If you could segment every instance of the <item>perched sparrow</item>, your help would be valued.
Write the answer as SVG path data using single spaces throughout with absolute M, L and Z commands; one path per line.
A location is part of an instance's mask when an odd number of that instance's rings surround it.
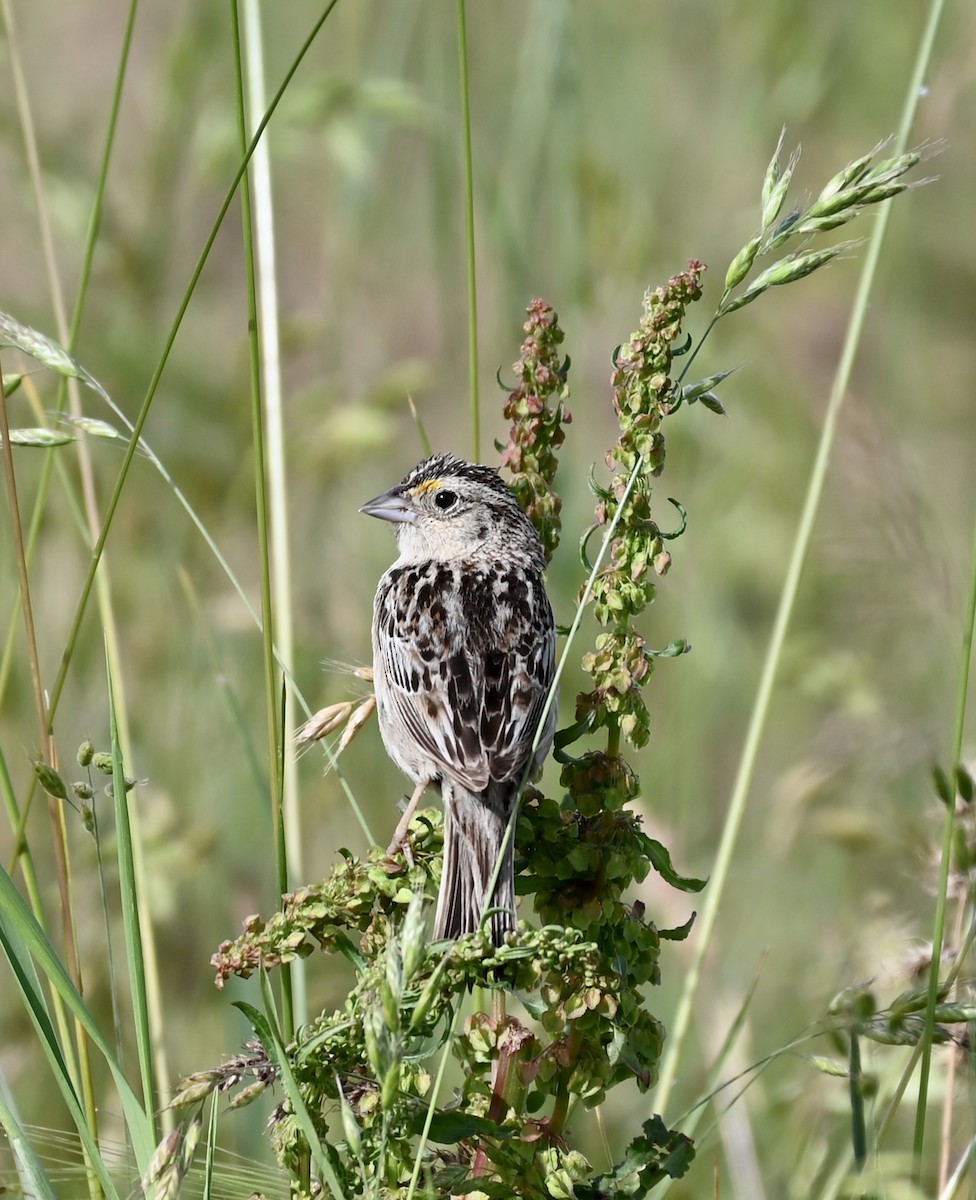
M 375 598 L 372 637 L 378 721 L 386 751 L 416 786 L 394 842 L 402 839 L 414 807 L 427 786 L 439 783 L 445 811 L 443 871 L 435 921 L 435 938 L 457 938 L 477 929 L 486 908 L 498 908 L 489 921 L 496 945 L 515 924 L 514 847 L 510 838 L 493 896 L 486 894 L 554 675 L 555 647 L 553 615 L 541 576 L 546 563 L 537 533 L 497 471 L 441 453 L 419 464 L 399 484 L 364 505 L 360 511 L 394 523 L 400 555 L 380 580 Z M 552 704 L 530 771 L 537 775 L 552 743 L 556 714 Z

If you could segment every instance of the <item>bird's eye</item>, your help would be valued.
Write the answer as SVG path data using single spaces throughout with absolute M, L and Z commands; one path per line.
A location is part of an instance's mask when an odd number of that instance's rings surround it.
M 436 494 L 434 498 L 434 503 L 437 508 L 442 511 L 447 511 L 453 507 L 457 500 L 457 496 L 455 492 L 448 489 L 441 489 Z

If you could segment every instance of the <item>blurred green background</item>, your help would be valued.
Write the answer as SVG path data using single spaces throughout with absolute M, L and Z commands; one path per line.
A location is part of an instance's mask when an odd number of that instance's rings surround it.
M 927 168 L 939 181 L 897 201 L 745 825 L 671 1115 L 700 1096 L 706 1067 L 762 961 L 764 966 L 737 1057 L 741 1066 L 783 1045 L 851 982 L 898 990 L 902 958 L 929 930 L 940 814 L 929 780 L 931 762 L 948 758 L 976 491 L 976 240 L 973 236 L 976 9 L 948 4 L 913 141 L 945 144 Z M 726 263 L 757 227 L 759 183 L 782 126 L 804 149 L 793 192 L 800 201 L 897 127 L 924 15 L 910 0 L 706 4 L 701 0 L 477 0 L 469 5 L 484 460 L 505 435 L 494 371 L 509 379 L 527 301 L 541 295 L 558 309 L 572 363 L 569 433 L 561 473 L 566 532 L 550 576 L 558 621 L 568 624 L 583 573 L 573 547 L 592 510 L 585 472 L 615 438 L 608 383 L 611 351 L 636 326 L 642 293 L 697 257 L 712 266 L 690 327 L 701 331 L 718 301 Z M 424 0 L 338 4 L 271 123 L 299 684 L 314 709 L 363 688 L 329 662 L 366 663 L 374 583 L 394 553 L 391 537 L 356 509 L 424 455 L 405 400 L 411 394 L 436 447 L 468 454 L 466 307 L 455 7 Z M 740 366 L 722 390 L 727 419 L 694 407 L 674 419 L 657 496 L 663 526 L 674 495 L 690 518 L 644 628 L 652 646 L 687 637 L 694 653 L 661 663 L 648 690 L 654 733 L 639 761 L 646 823 L 688 874 L 709 873 L 859 269 L 852 256 L 722 322 L 699 361 L 700 374 Z M 260 637 L 212 556 L 150 463 L 136 462 L 108 543 L 146 851 L 166 996 L 166 1039 L 174 1078 L 236 1052 L 247 1025 L 211 985 L 210 954 L 250 911 L 271 912 L 276 901 L 268 798 L 252 767 L 266 758 Z M 239 157 L 228 6 L 184 3 L 141 8 L 77 356 L 134 419 L 186 284 Z M 145 433 L 258 603 L 258 570 L 240 214 L 231 208 L 163 376 Z M 17 32 L 66 294 L 75 290 L 127 8 L 116 0 L 16 4 Z M 822 1160 L 847 1139 L 846 1086 L 787 1056 L 736 1107 L 741 1120 L 674 1194 L 705 1195 L 715 1158 L 730 1175 L 723 1195 L 805 1196 Z M 52 335 L 56 333 L 5 43 L 0 101 L 0 308 Z M 52 490 L 31 578 L 46 684 L 54 677 L 89 557 L 62 490 Z M 305 874 L 313 881 L 329 871 L 339 845 L 367 849 L 336 781 L 315 751 L 300 762 Z M 66 772 L 83 737 L 108 745 L 102 639 L 92 606 L 60 709 L 56 737 Z M 13 988 L 0 982 L 0 1063 L 28 1121 L 61 1121 Z M 387 839 L 404 785 L 369 726 L 342 761 L 378 839 Z M 71 819 L 88 993 L 108 1021 L 104 942 L 89 835 Z M 26 661 L 20 652 L 0 710 L 0 737 L 18 795 L 25 796 L 37 747 Z M 269 90 L 273 92 L 319 8 L 283 0 L 263 5 Z M 669 1024 L 690 948 L 666 946 L 655 1010 Z M 308 974 L 312 1009 L 341 1003 L 345 972 L 313 958 Z M 664 927 L 687 920 L 694 900 L 648 881 L 648 913 Z M 631 1137 L 647 1102 L 619 1092 L 606 1112 L 612 1145 Z M 0 613 L 11 613 L 17 589 L 9 519 L 0 522 Z M 227 1144 L 259 1154 L 260 1105 L 224 1123 Z M 29 510 L 42 463 L 39 451 L 17 453 L 22 506 Z M 93 446 L 103 504 L 122 460 L 117 446 Z M 40 803 L 30 819 L 35 852 L 50 842 Z M 21 391 L 10 399 L 12 424 L 34 425 Z M 578 674 L 563 689 L 563 721 L 569 720 Z M 84 394 L 86 413 L 109 419 L 95 394 Z M 54 380 L 36 377 L 43 403 L 53 403 Z

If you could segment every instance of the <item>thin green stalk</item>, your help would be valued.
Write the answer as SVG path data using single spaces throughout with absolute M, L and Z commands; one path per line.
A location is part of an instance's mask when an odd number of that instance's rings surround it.
M 83 314 L 92 265 L 103 213 L 105 191 L 121 106 L 121 101 L 127 70 L 139 0 L 130 0 L 110 107 L 108 123 L 81 262 L 79 279 L 66 346 L 70 353 L 74 351 Z
M 294 726 L 295 696 L 291 680 L 294 660 L 293 604 L 289 534 L 288 475 L 286 464 L 273 201 L 269 139 L 268 134 L 258 143 L 252 160 L 254 236 L 255 240 L 260 339 L 260 359 L 266 444 L 267 486 L 270 527 L 270 566 L 277 658 L 282 663 L 285 693 L 281 730 L 288 730 Z M 303 842 L 299 801 L 296 745 L 293 738 L 282 738 L 282 803 L 285 850 L 290 881 L 304 879 Z M 266 106 L 262 24 L 258 0 L 244 0 L 243 15 L 248 127 L 256 126 Z M 306 1021 L 306 969 L 301 959 L 291 966 L 296 1019 Z
M 956 1087 L 958 1070 L 962 1067 L 961 1057 L 951 1053 L 945 1066 L 938 1166 L 938 1188 L 941 1193 L 944 1189 L 948 1178 L 952 1148 L 954 1121 L 956 1114 Z M 950 933 L 952 949 L 960 947 L 964 939 L 964 931 L 970 906 L 968 898 L 958 897 L 956 902 L 952 929 Z M 976 559 L 976 548 L 974 548 L 974 559 Z
M 839 420 L 861 338 L 870 295 L 888 225 L 891 201 L 881 204 L 870 239 L 829 400 L 784 583 L 732 791 L 723 832 L 698 925 L 697 941 L 666 1047 L 653 1106 L 655 1112 L 665 1114 L 690 1023 L 693 1008 L 701 978 L 703 962 L 711 944 L 744 814 L 778 669 L 811 540 Z M 906 104 L 893 150 L 897 154 L 905 152 L 923 77 L 928 66 L 934 33 L 945 0 L 933 0 L 929 22 L 908 88 Z
M 917 1181 L 921 1171 L 921 1156 L 924 1140 L 925 1112 L 930 1071 L 932 1042 L 931 1037 L 937 1000 L 939 967 L 942 951 L 954 815 L 954 805 L 947 805 L 938 898 L 933 932 L 932 963 L 926 1012 L 926 1034 L 923 1043 L 913 1144 L 914 1154 L 914 1173 Z M 896 144 L 899 153 L 906 147 L 929 66 L 936 37 L 946 0 L 932 0 L 905 101 Z M 959 761 L 965 722 L 966 694 L 972 647 L 973 620 L 976 613 L 976 542 L 974 542 L 973 566 L 967 620 L 964 636 L 953 750 L 953 766 Z M 878 223 L 887 223 L 888 208 L 885 204 Z
M 947 1181 L 946 1186 L 939 1195 L 939 1200 L 954 1200 L 958 1194 L 963 1180 L 970 1169 L 976 1157 L 976 1137 L 971 1138 L 952 1175 Z
M 0 376 L 0 437 L 20 586 L 21 608 L 25 623 L 27 650 L 34 687 L 36 712 L 44 761 L 51 766 L 56 766 L 52 740 L 46 733 L 48 718 L 41 678 L 17 491 L 5 397 Z M 70 868 L 64 814 L 59 802 L 52 797 L 49 801 L 64 938 L 69 966 L 79 991 L 82 987 L 81 970 L 70 898 Z M 97 1112 L 94 1099 L 94 1090 L 84 1032 L 76 1022 L 77 1046 L 77 1062 L 86 1109 L 86 1117 L 93 1131 L 97 1129 Z M 62 1036 L 67 1044 L 70 1040 L 66 1017 L 59 1006 L 58 1018 Z M 93 1198 L 102 1194 L 89 1169 Z
M 5 757 L 0 747 L 0 789 L 3 793 L 9 822 L 15 834 L 11 857 L 12 861 L 11 872 L 19 865 L 30 905 L 39 925 L 47 937 L 48 931 L 41 890 L 33 858 L 23 832 L 21 817 L 22 813 L 17 804 Z M 67 1011 L 59 995 L 55 992 L 52 996 L 52 1006 L 58 1029 L 60 1051 L 66 1075 L 75 1090 L 80 1090 L 80 1076 L 78 1060 L 70 1033 Z
M 24 622 L 27 654 L 33 688 L 33 695 L 41 746 L 46 744 L 46 710 L 33 615 L 27 564 L 16 481 L 5 392 L 0 374 L 0 449 L 3 459 L 4 474 L 10 508 L 10 522 L 18 574 L 21 602 L 21 610 Z
M 8 0 L 0 0 L 7 37 L 7 49 L 18 114 L 38 218 L 43 255 L 59 330 L 66 330 L 64 303 L 56 267 L 53 236 L 26 82 L 20 60 L 13 10 Z M 70 858 L 63 812 L 55 801 L 49 800 L 49 808 L 66 957 L 75 982 L 80 990 L 82 982 L 71 903 L 70 878 Z M 97 1112 L 84 1032 L 76 1022 L 79 1080 L 85 1098 L 86 1114 L 92 1130 L 97 1130 Z M 18 557 L 22 564 L 21 605 L 29 633 L 28 656 L 33 660 L 32 673 L 35 677 L 35 688 L 40 686 L 39 670 L 36 665 L 36 647 L 32 650 L 33 630 L 29 594 L 23 584 L 26 577 L 26 557 L 17 509 L 12 507 L 17 529 Z M 42 697 L 38 711 L 45 710 L 40 740 L 45 760 L 54 766 L 53 730 L 53 706 Z M 62 1035 L 67 1039 L 67 1022 L 59 1000 L 55 1000 Z M 30 807 L 35 785 L 31 787 L 24 808 L 24 817 Z M 9 435 L 5 430 L 4 445 L 9 450 Z M 91 1194 L 98 1195 L 97 1184 Z
M 187 309 L 220 228 L 255 147 L 304 57 L 337 2 L 330 0 L 300 48 L 249 143 L 246 153 L 229 187 L 195 267 L 168 334 L 135 424 L 98 536 L 94 540 L 90 565 L 77 606 L 54 684 L 51 689 L 47 715 L 47 729 L 53 732 L 53 723 L 67 677 L 81 625 L 96 578 L 108 535 L 129 470 L 154 398 Z M 5 15 L 9 15 L 7 0 L 3 0 Z M 78 1049 L 87 1058 L 83 1043 Z M 151 940 L 146 947 L 151 950 Z M 55 1002 L 60 1006 L 60 997 Z
M 148 1003 L 140 907 L 141 890 L 137 882 L 130 815 L 117 716 L 116 694 L 110 653 L 106 652 L 106 661 L 113 774 L 112 789 L 114 808 L 121 907 L 129 979 L 131 986 L 132 1013 L 140 1071 L 143 1104 L 147 1119 L 151 1124 L 154 1140 L 159 1141 L 159 1130 L 155 1116 L 157 1109 L 155 1073 L 153 1055 L 153 1032 Z
M 472 461 L 480 462 L 480 416 L 477 300 L 472 149 L 465 0 L 457 0 L 458 50 L 463 147 L 467 282 L 471 448 Z
M 81 262 L 79 283 L 70 323 L 66 325 L 60 282 L 56 267 L 45 192 L 31 111 L 17 54 L 12 55 L 12 69 L 29 170 L 32 179 L 57 326 L 69 352 L 73 352 L 82 316 L 104 204 L 104 197 L 139 0 L 131 0 L 125 28 L 110 108 L 108 125 Z M 53 464 L 62 462 L 56 451 L 52 450 L 47 453 L 37 492 L 27 542 L 29 563 L 41 523 Z M 3 666 L 0 670 L 0 695 L 3 691 L 10 665 L 9 647 L 5 647 Z M 9 39 L 12 45 L 14 32 L 8 0 L 2 0 Z M 77 391 L 63 379 L 55 407 L 61 412 L 65 390 Z M 90 463 L 83 443 L 79 443 L 83 469 L 91 481 Z M 61 477 L 70 493 L 71 486 L 66 473 L 62 470 Z M 92 538 L 97 530 L 97 523 L 90 519 Z M 89 507 L 89 517 L 93 518 L 94 509 Z M 93 502 L 93 488 L 90 493 Z
M 281 1025 L 275 1009 L 273 993 L 266 970 L 262 969 L 259 978 L 261 994 L 265 1009 L 264 1013 L 240 1001 L 234 1003 L 250 1020 L 255 1033 L 275 1062 L 282 1091 L 289 1100 L 294 1118 L 303 1134 L 322 1183 L 329 1188 L 334 1200 L 345 1200 L 345 1195 L 334 1168 L 326 1146 L 318 1136 L 313 1119 L 294 1073 L 292 1065 L 287 1053 Z M 307 1177 L 301 1180 L 303 1194 L 308 1194 Z
M 849 1074 L 849 1092 L 851 1104 L 852 1134 L 852 1150 L 856 1171 L 863 1172 L 867 1162 L 867 1138 L 864 1105 L 863 1082 L 859 1039 L 857 1033 L 852 1031 L 850 1035 Z
M 921 1056 L 923 1043 L 919 1042 L 913 1048 L 898 1084 L 877 1126 L 875 1144 L 880 1147 L 894 1123 L 901 1101 Z M 953 986 L 976 941 L 976 921 L 970 927 L 965 939 L 947 972 L 943 984 L 948 989 Z M 976 546 L 974 546 L 974 560 L 976 560 Z
M 71 352 L 74 347 L 82 314 L 103 207 L 104 195 L 131 43 L 138 0 L 131 1 L 110 110 L 109 122 L 82 259 L 80 282 L 69 327 L 56 259 L 50 217 L 30 103 L 17 49 L 13 16 L 8 0 L 2 0 L 4 17 L 10 46 L 11 68 L 28 165 L 38 217 L 44 260 L 49 282 L 58 336 Z M 95 539 L 100 522 L 98 514 L 93 471 L 87 444 L 81 439 L 77 444 L 86 514 L 91 540 Z M 103 625 L 109 632 L 116 672 L 120 679 L 116 626 L 106 580 L 99 578 L 99 594 Z M 56 409 L 61 410 L 66 389 L 74 415 L 80 415 L 77 380 L 61 380 Z M 31 524 L 32 532 L 44 507 L 50 474 L 48 470 L 38 492 Z
M 115 956 L 111 917 L 110 886 L 107 877 L 102 832 L 99 824 L 98 803 L 92 803 L 90 810 L 91 836 L 94 843 L 96 858 L 96 868 L 99 885 L 99 895 L 105 942 L 106 961 L 105 966 L 110 990 L 113 1030 L 115 1037 L 115 1051 L 120 1064 L 125 1070 L 126 1062 L 119 988 L 119 975 Z M 91 767 L 88 767 L 88 783 L 92 784 Z
M 283 781 L 279 754 L 284 734 L 278 723 L 278 690 L 274 644 L 274 608 L 271 583 L 270 546 L 262 387 L 260 334 L 258 320 L 249 175 L 246 171 L 240 179 L 240 190 L 248 319 L 248 336 L 254 465 L 254 479 L 260 577 L 267 745 L 278 892 L 281 896 L 289 890 L 289 879 L 284 810 L 282 804 Z M 230 0 L 238 123 L 242 154 L 247 154 L 247 124 L 245 108 L 241 38 L 237 0 Z M 295 1035 L 291 969 L 284 963 L 281 972 L 282 1021 L 286 1042 Z
M 53 234 L 46 194 L 43 184 L 37 139 L 26 84 L 19 53 L 14 13 L 9 0 L 0 0 L 4 24 L 6 30 L 7 53 L 19 120 L 36 209 L 44 263 L 59 333 L 62 338 L 66 335 L 68 326 L 60 281 L 57 273 Z
M 438 1070 L 434 1079 L 414 1160 L 413 1169 L 405 1200 L 414 1200 L 431 1126 L 446 1073 L 447 1065 L 450 1060 L 450 1050 L 460 1017 L 461 1007 L 460 1001 L 455 1007 L 452 1019 L 445 1038 Z
M 215 1192 L 214 1185 L 215 1162 L 217 1147 L 218 1111 L 219 1103 L 218 1092 L 214 1091 L 210 1097 L 209 1112 L 205 1148 L 206 1153 L 204 1171 L 204 1179 L 202 1193 L 202 1200 L 213 1200 Z
M 222 201 L 177 310 L 138 414 L 106 512 L 101 530 L 92 551 L 92 559 L 73 618 L 57 675 L 51 691 L 48 712 L 49 723 L 53 721 L 61 697 L 98 566 L 141 435 L 182 323 L 213 246 L 254 150 L 297 70 L 338 0 L 329 0 L 295 56 L 248 145 L 244 158 L 238 166 Z
M 921 1046 L 919 1083 L 913 1144 L 914 1161 L 912 1174 L 917 1182 L 921 1174 L 921 1158 L 924 1145 L 925 1120 L 932 1051 L 932 1032 L 935 1022 L 934 1012 L 938 999 L 948 897 L 949 876 L 951 868 L 955 825 L 955 794 L 945 807 L 939 881 L 934 922 L 926 1011 L 926 1027 Z M 951 760 L 955 778 L 955 766 L 961 761 L 966 715 L 969 678 L 972 664 L 973 636 L 976 623 L 976 528 L 975 526 L 971 557 L 970 584 L 961 650 Z
M 144 438 L 139 439 L 138 450 L 158 472 L 202 538 L 260 632 L 262 626 L 261 616 L 254 608 L 248 595 L 227 559 L 171 473 Z M 329 745 L 323 739 L 321 746 L 360 825 L 368 844 L 375 844 L 375 840 L 359 804 Z M 297 681 L 276 648 L 276 661 L 280 669 L 286 676 L 295 698 L 307 717 L 311 715 L 311 709 L 297 685 Z M 133 425 L 109 397 L 105 395 L 105 400 L 124 428 L 132 433 Z
M 728 1083 L 720 1085 L 719 1081 L 726 1064 L 745 1026 L 749 1009 L 756 992 L 766 958 L 764 954 L 755 973 L 751 983 L 740 1004 L 738 1009 L 726 1032 L 721 1044 L 709 1067 L 703 1090 L 706 1100 L 695 1106 L 674 1122 L 674 1126 L 691 1138 L 695 1138 L 698 1125 L 704 1115 L 707 1101 L 716 1097 Z M 803 1034 L 801 1038 L 809 1035 Z

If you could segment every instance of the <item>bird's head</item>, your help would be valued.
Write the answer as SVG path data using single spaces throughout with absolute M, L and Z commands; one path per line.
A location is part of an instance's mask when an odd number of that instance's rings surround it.
M 514 494 L 493 468 L 469 463 L 450 454 L 438 454 L 417 465 L 399 484 L 364 504 L 359 511 L 394 523 L 402 561 L 463 559 L 480 553 L 491 554 L 529 553 L 540 569 L 544 562 L 536 531 L 521 509 Z

